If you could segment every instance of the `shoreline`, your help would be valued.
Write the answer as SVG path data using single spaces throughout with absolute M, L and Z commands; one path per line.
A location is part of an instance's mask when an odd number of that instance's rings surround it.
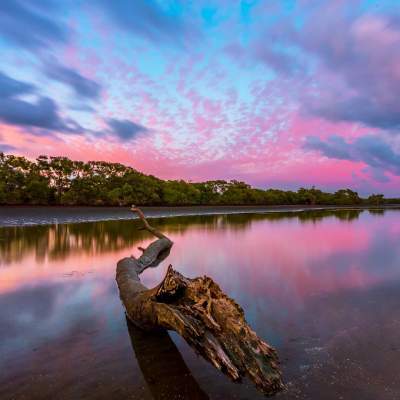
M 17 205 L 13 206 L 0 206 L 0 227 L 10 227 L 44 225 L 76 223 L 137 219 L 137 216 L 132 213 L 128 207 L 72 206 L 32 206 Z M 152 207 L 141 207 L 148 218 L 164 218 L 186 216 L 217 215 L 230 214 L 249 214 L 253 213 L 262 214 L 282 212 L 300 212 L 330 210 L 381 210 L 400 209 L 400 205 L 364 206 L 333 206 L 283 205 L 277 206 L 196 206 Z

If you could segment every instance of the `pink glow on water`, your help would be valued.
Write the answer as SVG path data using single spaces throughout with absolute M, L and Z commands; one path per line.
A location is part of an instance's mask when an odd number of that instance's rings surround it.
M 396 338 L 398 333 L 393 321 L 400 278 L 398 241 L 400 221 L 399 211 L 389 211 L 382 215 L 369 214 L 367 210 L 359 215 L 343 212 L 320 219 L 307 219 L 306 215 L 278 217 L 244 215 L 172 218 L 163 224 L 163 231 L 175 242 L 170 255 L 158 268 L 150 268 L 143 273 L 142 280 L 146 286 L 153 287 L 160 282 L 169 263 L 190 278 L 207 274 L 243 307 L 248 321 L 258 334 L 276 347 L 287 368 L 287 353 L 295 372 L 285 372 L 286 376 L 303 375 L 301 367 L 306 362 L 323 362 L 325 353 L 352 343 L 345 332 L 351 332 L 359 346 L 369 348 L 376 334 L 379 343 L 383 325 L 387 335 Z M 25 373 L 26 368 L 37 377 L 45 371 L 58 370 L 57 384 L 81 375 L 91 361 L 113 380 L 122 376 L 114 371 L 126 370 L 122 360 L 126 357 L 126 366 L 137 362 L 131 351 L 124 313 L 115 281 L 116 263 L 120 258 L 139 253 L 137 245 L 147 246 L 152 239 L 137 228 L 132 220 L 66 225 L 0 229 L 0 245 L 0 299 L 2 322 L 0 333 L 0 360 L 7 363 L 6 374 Z M 195 372 L 201 370 L 200 376 L 206 375 L 206 380 L 229 385 L 209 366 L 202 362 L 177 339 L 177 346 Z M 127 382 L 139 386 L 140 369 L 129 369 Z M 222 389 L 237 394 L 238 386 Z M 11 384 L 14 392 L 28 389 Z M 29 382 L 29 390 L 43 390 Z M 242 398 L 248 398 L 248 387 L 242 386 L 246 393 Z M 360 357 L 354 349 L 351 358 Z M 349 359 L 349 350 L 345 350 L 344 357 Z M 90 380 L 84 380 L 85 387 L 90 386 Z M 318 358 L 308 351 L 318 351 Z M 345 373 L 354 373 L 350 367 Z
M 175 244 L 168 261 L 190 277 L 206 274 L 213 277 L 229 291 L 235 291 L 237 284 L 243 285 L 255 295 L 261 295 L 266 290 L 278 297 L 289 291 L 300 300 L 317 293 L 337 291 L 341 289 L 367 286 L 386 279 L 385 272 L 368 271 L 360 260 L 361 254 L 367 254 L 376 239 L 376 235 L 382 228 L 380 219 L 366 215 L 359 220 L 340 222 L 332 217 L 313 223 L 309 221 L 302 224 L 297 218 L 274 221 L 262 220 L 248 221 L 245 225 L 229 226 L 225 216 L 210 217 L 213 223 L 208 226 L 195 225 L 179 234 L 174 227 L 167 230 Z M 147 245 L 151 239 L 121 246 L 119 250 L 105 251 L 97 248 L 95 240 L 91 247 L 83 247 L 80 237 L 70 233 L 69 240 L 72 252 L 58 255 L 52 250 L 57 244 L 62 233 L 52 227 L 48 232 L 47 246 L 38 253 L 34 248 L 19 254 L 11 252 L 2 255 L 2 264 L 8 266 L 0 270 L 0 292 L 5 293 L 27 285 L 35 285 L 45 282 L 49 283 L 62 282 L 69 278 L 78 279 L 82 277 L 104 281 L 114 274 L 116 260 L 131 254 L 137 254 L 136 245 Z M 394 214 L 391 220 L 387 220 L 385 233 L 391 242 L 397 234 L 398 215 Z M 147 284 L 151 286 L 161 279 L 165 268 L 146 271 L 144 278 Z M 342 269 L 337 267 L 337 256 L 344 253 L 348 259 Z

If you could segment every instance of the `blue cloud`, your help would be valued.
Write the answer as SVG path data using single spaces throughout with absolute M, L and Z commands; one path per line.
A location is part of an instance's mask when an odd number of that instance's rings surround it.
M 365 97 L 360 96 L 356 96 L 346 99 L 334 98 L 330 100 L 322 99 L 316 99 L 304 102 L 308 112 L 312 114 L 334 122 L 338 121 L 355 122 L 359 122 L 369 126 L 389 130 L 396 134 L 400 127 L 400 112 L 397 103 L 393 100 L 392 104 L 387 104 L 382 101 L 377 101 L 373 99 L 372 95 L 365 94 Z
M 86 78 L 79 73 L 73 69 L 55 63 L 46 64 L 45 72 L 48 77 L 52 79 L 60 82 L 71 87 L 78 96 L 84 97 L 90 99 L 97 99 L 100 95 L 101 91 L 101 87 L 98 83 L 91 79 Z
M 34 92 L 35 88 L 34 85 L 24 82 L 16 80 L 4 74 L 0 71 L 0 98 L 6 98 L 20 95 Z
M 156 42 L 162 41 L 167 42 L 180 42 L 184 34 L 193 33 L 196 31 L 193 27 L 189 28 L 178 15 L 168 12 L 158 2 L 151 0 L 137 0 L 133 1 L 127 0 L 112 1 L 106 0 L 98 0 L 100 4 L 117 25 L 133 33 Z
M 354 160 L 349 150 L 348 145 L 341 136 L 331 135 L 325 142 L 316 136 L 308 136 L 305 143 L 304 147 L 307 149 L 320 151 L 322 153 L 327 157 L 332 158 L 346 160 Z
M 42 128 L 48 130 L 55 130 L 68 133 L 78 133 L 83 131 L 82 127 L 74 121 L 69 119 L 64 119 L 60 116 L 57 104 L 49 97 L 37 95 L 36 102 L 30 102 L 17 97 L 24 94 L 36 93 L 37 89 L 34 85 L 14 79 L 0 72 L 0 121 L 13 125 L 36 128 Z
M 51 18 L 45 14 L 43 8 L 34 6 L 32 1 L 26 0 L 0 0 L 0 33 L 3 38 L 17 45 L 27 49 L 34 50 L 39 48 L 48 46 L 52 42 L 66 42 L 67 38 L 67 33 L 66 28 L 60 20 L 54 18 L 54 14 Z
M 317 151 L 329 158 L 346 160 L 365 163 L 368 167 L 368 171 L 372 174 L 375 179 L 381 181 L 386 181 L 387 177 L 384 176 L 385 171 L 389 171 L 400 177 L 400 154 L 395 152 L 389 144 L 381 138 L 377 136 L 371 135 L 360 137 L 352 142 L 346 142 L 343 138 L 336 135 L 332 135 L 325 140 L 315 136 L 310 136 L 306 138 L 304 148 Z
M 0 143 L 0 153 L 3 153 L 12 152 L 18 149 L 14 146 L 3 143 Z
M 107 122 L 110 128 L 112 133 L 117 136 L 121 139 L 129 140 L 134 138 L 141 133 L 149 132 L 147 128 L 141 125 L 135 123 L 128 120 L 121 120 L 112 118 L 107 120 Z
M 13 125 L 37 127 L 41 128 L 63 130 L 65 127 L 58 114 L 57 106 L 52 99 L 45 97 L 40 97 L 36 103 L 32 103 L 22 100 L 13 98 L 5 99 L 0 99 L 0 120 Z

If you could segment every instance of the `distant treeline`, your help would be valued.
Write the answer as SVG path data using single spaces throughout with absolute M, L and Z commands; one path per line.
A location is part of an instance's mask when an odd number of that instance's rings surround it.
M 126 206 L 131 204 L 142 205 L 289 205 L 299 204 L 320 205 L 379 205 L 389 203 L 400 204 L 400 199 L 385 199 L 382 194 L 374 194 L 365 199 L 359 197 L 358 193 L 349 189 L 342 189 L 332 193 L 323 192 L 315 188 L 301 188 L 297 191 L 286 191 L 274 189 L 263 190 L 254 188 L 247 184 L 236 180 L 228 181 L 220 180 L 197 183 L 189 183 L 182 180 L 177 181 L 171 180 L 165 181 L 150 175 L 146 175 L 122 164 L 97 161 L 84 162 L 71 160 L 65 157 L 54 157 L 40 156 L 34 163 L 22 157 L 0 153 L 0 204 L 5 205 L 27 204 L 46 205 L 93 205 Z

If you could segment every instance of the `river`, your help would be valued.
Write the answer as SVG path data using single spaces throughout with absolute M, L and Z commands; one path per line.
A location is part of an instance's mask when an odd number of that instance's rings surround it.
M 207 274 L 243 307 L 248 321 L 257 334 L 278 349 L 287 390 L 278 399 L 400 399 L 400 210 L 320 210 L 292 211 L 287 212 L 227 214 L 155 218 L 151 222 L 175 241 L 170 256 L 159 267 L 144 271 L 143 282 L 150 287 L 156 285 L 162 278 L 169 263 L 189 278 Z M 138 230 L 139 222 L 125 219 L 80 223 L 51 223 L 43 210 L 42 225 L 31 221 L 23 226 L 14 221 L 0 228 L 0 399 L 169 399 L 175 391 L 191 399 L 264 399 L 248 381 L 236 385 L 199 357 L 174 333 L 162 338 L 145 335 L 126 322 L 115 281 L 116 262 L 122 257 L 138 253 L 137 246 L 146 246 L 152 239 L 146 231 Z M 84 210 L 80 210 L 77 222 L 85 221 Z

